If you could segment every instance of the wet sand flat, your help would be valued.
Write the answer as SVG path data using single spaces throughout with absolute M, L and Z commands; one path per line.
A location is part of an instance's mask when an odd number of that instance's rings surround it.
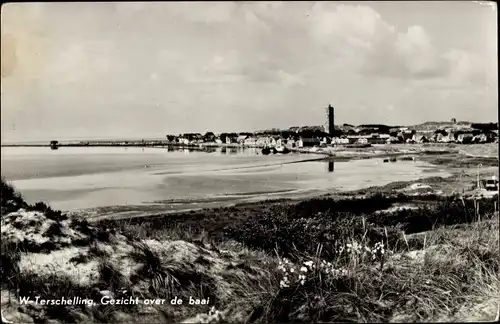
M 257 150 L 235 150 L 228 152 L 217 151 L 213 153 L 163 150 L 159 149 L 123 148 L 64 148 L 56 152 L 43 148 L 2 148 L 2 175 L 22 192 L 28 202 L 47 201 L 54 208 L 71 211 L 80 210 L 107 209 L 116 212 L 173 211 L 197 208 L 204 208 L 278 198 L 299 198 L 340 191 L 383 185 L 395 181 L 411 181 L 422 177 L 447 176 L 445 171 L 429 169 L 427 163 L 416 161 L 399 161 L 395 163 L 385 163 L 379 158 L 345 161 L 313 161 L 320 158 L 309 154 L 271 155 L 267 156 L 259 155 Z

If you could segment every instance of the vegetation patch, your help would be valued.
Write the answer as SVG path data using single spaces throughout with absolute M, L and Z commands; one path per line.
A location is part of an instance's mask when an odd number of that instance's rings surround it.
M 347 196 L 325 197 L 298 202 L 276 201 L 135 220 L 108 220 L 92 224 L 81 218 L 69 218 L 41 203 L 29 207 L 14 189 L 2 182 L 2 218 L 1 266 L 2 288 L 18 298 L 7 314 L 22 313 L 35 323 L 54 319 L 60 323 L 119 322 L 348 322 L 433 321 L 446 319 L 474 321 L 480 318 L 466 313 L 481 304 L 492 310 L 500 289 L 498 278 L 499 257 L 497 197 L 485 199 L 466 199 L 461 196 L 411 195 L 395 190 L 409 186 L 402 183 L 390 194 L 381 194 L 368 190 Z M 47 300 L 76 297 L 91 299 L 95 305 L 19 305 L 20 296 Z M 100 303 L 105 298 L 165 299 L 167 303 L 153 306 L 144 304 L 108 305 Z M 172 306 L 169 302 L 175 296 L 183 299 L 185 304 Z M 188 305 L 190 300 L 206 300 L 206 304 Z M 410 204 L 412 209 L 392 208 Z

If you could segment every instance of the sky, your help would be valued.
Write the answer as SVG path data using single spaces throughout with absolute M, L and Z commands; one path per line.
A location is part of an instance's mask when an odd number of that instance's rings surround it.
M 242 2 L 9 3 L 1 7 L 1 142 L 60 139 L 101 138 L 149 138 L 188 132 L 237 132 L 294 126 L 326 124 L 325 108 L 330 104 L 335 107 L 335 124 L 383 123 L 393 125 L 412 125 L 427 121 L 448 121 L 453 118 L 478 122 L 498 122 L 497 3 L 465 1 L 427 2 L 423 1 L 353 2 Z

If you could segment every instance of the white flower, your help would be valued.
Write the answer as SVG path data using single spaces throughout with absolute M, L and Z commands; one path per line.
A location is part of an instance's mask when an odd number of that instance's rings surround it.
M 300 270 L 302 272 L 307 272 L 308 271 L 306 267 L 301 267 Z
M 292 273 L 295 271 L 292 267 L 290 270 L 291 274 Z
M 313 261 L 306 261 L 308 262 L 304 262 L 305 265 L 309 267 L 311 267 L 313 265 Z
M 285 281 L 281 280 L 280 283 L 280 288 L 284 288 L 289 287 L 287 283 Z
M 301 280 L 301 285 L 304 285 L 305 284 L 305 280 Z

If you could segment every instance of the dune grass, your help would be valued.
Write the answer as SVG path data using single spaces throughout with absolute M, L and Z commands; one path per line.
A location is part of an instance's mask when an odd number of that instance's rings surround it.
M 178 322 L 186 318 L 188 322 L 366 322 L 454 320 L 477 320 L 480 316 L 471 311 L 479 303 L 493 303 L 500 290 L 498 273 L 499 265 L 498 213 L 493 205 L 496 198 L 477 201 L 463 199 L 458 196 L 430 199 L 419 199 L 401 194 L 389 195 L 374 194 L 363 197 L 342 199 L 324 198 L 295 203 L 278 202 L 251 207 L 232 207 L 155 219 L 104 221 L 93 225 L 82 219 L 70 219 L 71 228 L 87 235 L 77 246 L 88 247 L 70 261 L 81 265 L 95 260 L 98 280 L 89 284 L 77 284 L 73 278 L 59 274 L 41 274 L 19 269 L 19 260 L 26 253 L 43 253 L 2 239 L 1 252 L 2 289 L 6 289 L 18 296 L 41 296 L 48 299 L 74 296 L 92 298 L 98 305 L 94 307 L 78 306 L 48 306 L 43 309 L 31 307 L 23 310 L 34 318 L 42 316 L 64 322 Z M 98 304 L 104 292 L 114 297 L 167 298 L 178 296 L 212 300 L 209 306 L 178 307 L 163 305 L 146 309 L 141 305 L 114 306 Z M 6 199 L 2 191 L 2 209 L 3 222 L 8 219 L 4 213 L 23 209 L 41 211 L 54 222 L 44 234 L 50 237 L 59 235 L 66 216 L 52 210 L 44 204 L 26 205 L 19 194 L 2 182 Z M 130 260 L 135 267 L 126 275 L 114 256 L 120 244 L 131 248 L 118 258 Z M 417 204 L 415 209 L 387 211 L 395 204 Z

